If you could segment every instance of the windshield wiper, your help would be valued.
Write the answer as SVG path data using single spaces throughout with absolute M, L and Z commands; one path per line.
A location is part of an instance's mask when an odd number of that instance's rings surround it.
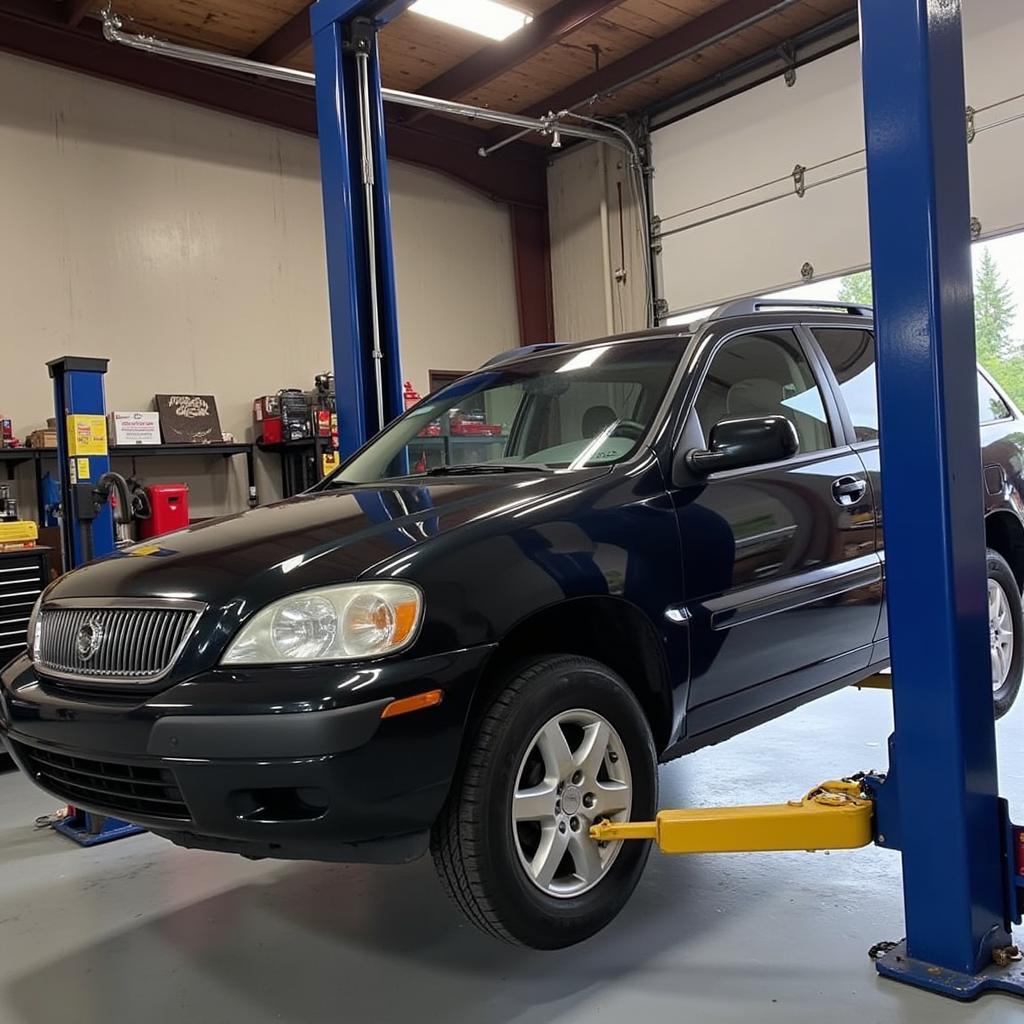
M 546 464 L 489 463 L 475 464 L 468 464 L 442 465 L 426 470 L 426 476 L 489 474 L 495 473 L 538 472 L 553 472 Z

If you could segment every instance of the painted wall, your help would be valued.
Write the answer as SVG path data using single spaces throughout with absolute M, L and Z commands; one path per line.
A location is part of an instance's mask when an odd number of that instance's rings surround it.
M 646 280 L 643 261 L 643 241 L 626 165 L 627 157 L 621 150 L 595 143 L 572 147 L 549 164 L 548 183 L 553 297 L 556 341 L 585 340 L 643 328 L 646 323 Z
M 151 409 L 155 392 L 196 392 L 216 395 L 222 426 L 240 439 L 251 440 L 251 399 L 282 387 L 312 387 L 313 376 L 331 366 L 318 157 L 315 140 L 0 53 L 0 416 L 13 418 L 19 437 L 43 425 L 53 406 L 44 361 L 66 354 L 108 356 L 107 401 L 109 410 Z M 396 163 L 391 174 L 404 375 L 425 393 L 429 369 L 470 369 L 518 341 L 509 210 L 438 174 Z M 192 488 L 192 515 L 205 516 L 245 507 L 243 461 L 138 462 L 138 472 L 149 482 L 187 479 Z M 261 454 L 258 471 L 261 500 L 278 494 L 279 463 Z M 27 477 L 18 490 L 29 509 L 32 490 Z
M 662 265 L 664 296 L 673 312 L 689 311 L 735 297 L 799 285 L 805 262 L 820 280 L 864 267 L 869 262 L 863 116 L 859 50 L 854 44 L 799 69 L 793 88 L 777 78 L 653 133 L 655 211 L 665 231 Z M 1024 227 L 1019 170 L 1024 144 L 1024 122 L 995 123 L 1024 114 L 1024 101 L 1018 96 L 1020 54 L 1024 48 L 1024 10 L 1018 0 L 963 0 L 967 102 L 979 110 L 976 123 L 980 131 L 969 149 L 972 183 L 972 213 L 980 220 L 984 236 Z M 798 198 L 790 175 L 797 164 L 807 167 L 805 196 Z

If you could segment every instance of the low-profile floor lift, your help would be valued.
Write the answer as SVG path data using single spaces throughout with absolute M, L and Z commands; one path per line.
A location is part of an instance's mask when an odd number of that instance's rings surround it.
M 975 377 L 962 32 L 959 0 L 860 0 L 872 263 L 876 299 L 888 606 L 894 677 L 895 731 L 890 741 L 888 772 L 825 783 L 794 804 L 771 807 L 662 811 L 655 822 L 595 826 L 597 838 L 654 839 L 667 853 L 824 849 L 874 844 L 902 852 L 907 937 L 875 961 L 884 976 L 965 1000 L 992 988 L 1024 995 L 1024 970 L 1010 932 L 1024 908 L 1024 830 L 1012 824 L 998 786 L 988 647 L 981 469 L 978 456 L 976 395 L 961 383 Z M 377 31 L 412 0 L 317 0 L 312 20 L 334 362 L 346 455 L 402 410 L 401 383 Z

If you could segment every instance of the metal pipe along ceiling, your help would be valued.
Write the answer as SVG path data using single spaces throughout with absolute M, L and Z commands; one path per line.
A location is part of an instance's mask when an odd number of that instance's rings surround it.
M 232 71 L 269 78 L 309 87 L 315 87 L 315 77 L 313 73 L 186 46 L 144 35 L 124 32 L 119 17 L 106 10 L 103 14 L 103 34 L 108 41 L 158 55 Z M 382 87 L 381 93 L 385 102 L 423 109 L 468 119 L 497 123 L 543 134 L 552 134 L 556 131 L 562 135 L 602 142 L 620 148 L 626 148 L 615 133 L 573 124 L 566 124 L 554 117 L 539 119 Z

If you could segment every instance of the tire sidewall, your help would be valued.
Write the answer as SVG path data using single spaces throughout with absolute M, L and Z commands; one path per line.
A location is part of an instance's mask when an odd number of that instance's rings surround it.
M 1014 634 L 1014 646 L 1010 669 L 1006 679 L 998 691 L 994 691 L 993 696 L 996 718 L 1000 718 L 1010 710 L 1018 695 L 1024 670 L 1024 613 L 1019 587 L 1010 567 L 1003 557 L 990 549 L 987 553 L 987 578 L 996 581 L 1004 591 L 1009 604 Z
M 539 665 L 542 670 L 514 706 L 490 759 L 484 791 L 489 794 L 487 807 L 482 808 L 481 839 L 485 863 L 492 865 L 495 872 L 489 895 L 509 931 L 520 941 L 536 948 L 556 948 L 578 942 L 604 927 L 626 903 L 642 872 L 651 846 L 648 842 L 624 842 L 607 873 L 592 889 L 576 897 L 558 898 L 545 894 L 530 880 L 520 860 L 511 823 L 512 799 L 521 762 L 540 728 L 558 713 L 581 708 L 601 715 L 616 729 L 626 749 L 633 787 L 631 817 L 640 820 L 653 817 L 657 803 L 656 756 L 649 727 L 637 700 L 621 679 L 603 665 L 581 658 L 566 658 L 563 664 Z

